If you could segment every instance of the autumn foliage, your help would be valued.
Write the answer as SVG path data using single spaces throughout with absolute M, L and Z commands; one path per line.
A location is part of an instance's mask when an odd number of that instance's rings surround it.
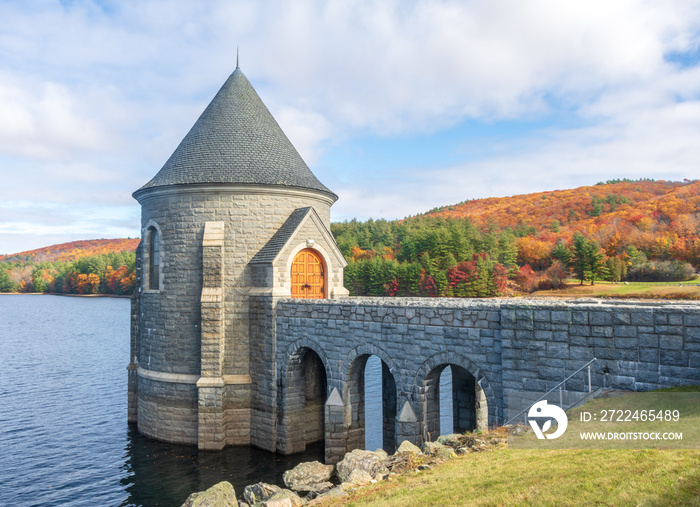
M 700 181 L 683 182 L 612 180 L 592 186 L 500 198 L 479 199 L 433 210 L 425 214 L 396 221 L 372 220 L 365 222 L 352 221 L 332 224 L 332 231 L 349 264 L 345 270 L 345 286 L 355 295 L 486 297 L 505 293 L 509 277 L 526 293 L 539 289 L 559 289 L 572 274 L 583 283 L 604 279 L 615 282 L 622 280 L 677 281 L 690 279 L 700 264 Z
M 138 245 L 140 240 L 128 238 L 129 239 L 107 239 L 87 240 L 77 241 L 54 245 L 33 250 L 7 255 L 0 256 L 0 262 L 29 262 L 36 263 L 48 261 L 49 262 L 70 262 L 85 257 L 106 254 L 114 252 L 135 251 Z
M 96 240 L 73 242 L 7 256 L 0 259 L 0 292 L 38 292 L 76 294 L 106 294 L 127 295 L 132 293 L 135 285 L 135 250 L 139 240 L 124 239 Z
M 686 261 L 698 268 L 700 261 L 700 181 L 687 181 L 683 182 L 612 180 L 607 183 L 573 189 L 534 193 L 509 197 L 480 199 L 432 210 L 426 215 L 447 218 L 467 218 L 479 229 L 495 225 L 499 230 L 512 229 L 518 237 L 518 261 L 520 265 L 529 265 L 536 270 L 544 269 L 549 265 L 548 254 L 559 240 L 571 246 L 576 232 L 598 243 L 607 257 L 623 255 L 630 244 L 645 253 L 649 259 Z

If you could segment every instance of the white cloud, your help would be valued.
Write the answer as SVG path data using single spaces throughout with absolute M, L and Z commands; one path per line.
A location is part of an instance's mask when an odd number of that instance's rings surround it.
M 442 1 L 344 0 L 329 2 L 276 0 L 137 2 L 79 0 L 68 3 L 48 1 L 6 3 L 0 25 L 0 161 L 4 185 L 0 187 L 0 201 L 19 199 L 53 203 L 100 203 L 118 217 L 122 206 L 134 206 L 129 195 L 157 172 L 235 65 L 236 45 L 241 45 L 241 67 L 310 166 L 354 136 L 399 136 L 435 133 L 469 119 L 497 125 L 504 119 L 536 123 L 540 130 L 502 137 L 500 148 L 469 162 L 445 168 L 407 167 L 402 174 L 367 174 L 358 166 L 358 183 L 349 187 L 340 177 L 320 178 L 342 197 L 335 215 L 400 216 L 468 198 L 574 186 L 610 176 L 691 177 L 697 153 L 700 68 L 666 62 L 667 54 L 697 51 L 700 44 L 700 4 L 680 0 L 660 2 L 638 0 L 567 2 L 558 0 Z M 65 216 L 66 230 L 82 228 L 75 216 Z M 576 128 L 558 126 L 559 114 L 572 118 Z M 9 232 L 0 228 L 0 244 Z
M 68 158 L 74 150 L 93 152 L 105 149 L 109 143 L 105 125 L 90 117 L 89 113 L 83 110 L 86 104 L 77 99 L 66 86 L 52 82 L 17 84 L 4 80 L 0 85 L 0 108 L 3 112 L 3 121 L 0 125 L 0 154 L 25 157 L 30 159 L 49 160 L 57 158 Z
M 550 130 L 530 133 L 523 141 L 519 150 L 455 166 L 439 168 L 415 167 L 404 172 L 351 185 L 341 183 L 334 189 L 341 197 L 333 210 L 335 220 L 343 220 L 355 217 L 362 219 L 371 217 L 399 218 L 426 211 L 434 207 L 457 203 L 467 199 L 506 196 L 548 190 L 571 188 L 616 178 L 647 178 L 672 180 L 697 179 L 700 156 L 700 100 L 679 103 L 669 102 L 663 106 L 626 112 L 624 118 L 616 117 L 591 126 L 563 131 Z

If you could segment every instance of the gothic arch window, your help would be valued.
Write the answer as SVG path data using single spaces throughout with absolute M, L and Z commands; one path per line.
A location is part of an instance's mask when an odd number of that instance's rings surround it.
M 160 290 L 160 284 L 161 272 L 160 268 L 161 262 L 161 249 L 160 232 L 154 225 L 147 228 L 147 275 L 146 286 L 147 290 Z
M 316 251 L 310 248 L 306 248 L 297 253 L 292 263 L 291 274 L 291 298 L 302 298 L 323 299 L 327 297 L 325 264 L 320 254 Z

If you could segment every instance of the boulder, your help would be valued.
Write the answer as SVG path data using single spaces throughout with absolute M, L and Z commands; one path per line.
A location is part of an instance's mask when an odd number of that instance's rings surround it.
M 436 453 L 436 457 L 446 459 L 452 459 L 457 457 L 455 451 L 452 447 L 446 446 L 442 446 L 444 447 L 439 448 Z
M 283 489 L 277 486 L 261 482 L 245 487 L 243 495 L 245 502 L 251 505 L 258 503 L 263 502 Z
M 374 451 L 374 453 L 383 461 L 387 459 L 388 459 L 389 456 L 387 452 L 380 448 Z
M 458 434 L 451 434 L 438 437 L 437 442 L 451 447 L 458 447 L 464 444 L 464 435 Z
M 264 507 L 301 507 L 305 502 L 295 493 L 287 489 L 282 489 L 276 493 L 260 505 Z
M 373 478 L 380 474 L 388 473 L 388 470 L 383 466 L 382 461 L 383 461 L 377 453 L 370 451 L 356 449 L 345 455 L 342 461 L 339 462 L 336 467 L 338 477 L 341 482 L 347 482 L 353 470 L 357 469 L 365 472 Z
M 361 486 L 370 483 L 374 478 L 367 472 L 363 470 L 357 468 L 352 470 L 347 480 L 343 482 L 343 485 L 357 486 Z
M 203 492 L 192 493 L 181 507 L 238 507 L 238 503 L 233 486 L 228 481 L 223 481 L 211 487 Z
M 447 448 L 451 449 L 442 443 L 438 442 L 424 442 L 422 451 L 426 454 L 431 455 L 437 455 L 439 450 Z
M 286 471 L 283 475 L 284 482 L 287 487 L 295 491 L 315 491 L 319 489 L 315 486 L 321 483 L 328 483 L 333 471 L 333 465 L 325 465 L 317 461 L 301 463 L 291 470 Z
M 415 445 L 406 440 L 404 440 L 400 445 L 397 451 L 397 453 L 403 453 L 405 452 L 413 454 L 421 454 L 421 450 Z
M 335 486 L 334 484 L 328 481 L 323 482 L 305 485 L 297 491 L 317 494 L 317 495 L 327 491 Z

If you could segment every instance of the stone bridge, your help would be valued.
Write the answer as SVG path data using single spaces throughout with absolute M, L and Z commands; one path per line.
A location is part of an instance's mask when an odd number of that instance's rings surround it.
M 306 300 L 278 298 L 263 294 L 251 296 L 250 315 L 251 342 L 259 345 L 251 354 L 251 444 L 285 454 L 303 451 L 308 443 L 325 439 L 326 460 L 333 463 L 347 451 L 364 446 L 364 364 L 372 354 L 382 360 L 383 423 L 384 449 L 391 451 L 404 439 L 418 444 L 439 434 L 439 375 L 448 364 L 453 371 L 454 430 L 470 430 L 504 423 L 508 392 L 545 391 L 595 357 L 597 361 L 592 378 L 593 385 L 638 391 L 700 382 L 700 306 L 696 304 L 632 303 L 590 301 L 406 299 L 394 298 L 348 298 L 336 300 Z M 570 380 L 566 388 L 584 392 L 584 377 Z

